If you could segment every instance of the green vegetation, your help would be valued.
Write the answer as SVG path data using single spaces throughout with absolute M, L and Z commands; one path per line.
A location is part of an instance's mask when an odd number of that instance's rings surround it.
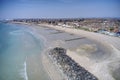
M 80 30 L 90 31 L 89 28 L 79 27 L 75 28 L 76 29 L 82 29 Z

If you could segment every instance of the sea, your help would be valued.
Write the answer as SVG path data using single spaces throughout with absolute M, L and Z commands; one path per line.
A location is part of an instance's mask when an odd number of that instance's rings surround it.
M 29 30 L 28 26 L 20 25 L 16 24 L 4 23 L 0 23 L 0 80 L 32 80 L 31 77 L 32 75 L 32 79 L 33 77 L 35 75 L 33 75 L 29 73 L 31 71 L 27 71 L 29 66 L 26 65 L 28 64 L 27 61 L 28 57 L 32 55 L 36 56 L 40 54 L 41 54 L 41 53 L 43 49 L 44 43 L 43 45 L 43 40 L 39 38 L 39 39 L 34 36 L 35 35 L 31 33 L 31 30 Z M 37 68 L 41 68 L 38 70 L 42 70 L 37 74 L 40 74 L 40 78 L 38 79 L 33 79 L 34 80 L 48 80 L 48 76 L 47 73 L 43 72 L 43 68 L 41 64 L 38 65 L 41 66 Z M 41 62 L 40 60 L 39 62 Z

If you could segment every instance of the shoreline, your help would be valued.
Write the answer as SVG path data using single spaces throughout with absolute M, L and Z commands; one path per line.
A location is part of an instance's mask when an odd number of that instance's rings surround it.
M 47 54 L 49 57 L 58 68 L 59 70 L 60 68 L 59 72 L 60 70 L 64 76 L 65 74 L 66 78 L 65 80 L 75 80 L 77 79 L 90 80 L 88 79 L 93 80 L 98 80 L 98 78 L 96 77 L 83 67 L 74 61 L 70 56 L 66 54 L 67 52 L 67 50 L 63 48 L 59 47 L 55 47 L 55 48 L 49 50 L 49 52 Z
M 24 66 L 24 79 L 27 80 L 28 80 L 27 70 L 27 66 L 26 61 L 25 59 Z
M 58 69 L 57 67 L 52 60 L 48 57 L 47 53 L 43 52 L 45 53 L 40 54 L 42 55 L 41 58 L 42 56 L 42 61 L 44 68 L 48 74 L 50 78 L 50 80 L 67 80 L 63 75 Z
M 88 31 L 81 30 L 80 29 L 78 30 L 78 29 L 65 28 L 65 27 L 61 27 L 61 26 L 48 25 L 48 24 L 37 24 L 36 26 L 44 26 L 58 30 L 64 31 L 64 32 L 71 33 L 71 34 L 75 34 L 75 35 L 81 35 L 81 36 L 88 37 L 88 38 L 99 42 L 104 45 L 105 44 L 105 45 L 109 45 L 110 46 L 109 44 L 110 42 L 105 41 L 103 42 L 102 37 L 107 37 L 111 39 L 114 38 L 115 40 L 119 40 L 120 41 L 120 38 L 117 37 L 108 36 L 109 35 L 99 34 L 100 33 L 88 32 Z M 116 49 L 120 50 L 120 47 Z M 112 44 L 112 46 L 115 46 Z M 97 36 L 99 36 L 98 38 Z M 109 41 L 108 39 L 107 40 Z M 91 35 L 93 35 L 91 36 Z M 95 36 L 95 37 L 94 37 Z M 96 37 L 97 37 L 97 38 Z
M 107 66 L 110 62 L 109 60 L 108 62 L 109 58 L 107 60 L 100 62 L 95 62 L 86 56 L 84 55 L 80 55 L 76 54 L 76 51 L 72 50 L 74 51 L 68 50 L 68 53 L 67 54 L 71 57 L 77 62 L 81 65 L 86 68 L 101 80 L 107 80 L 105 79 L 114 80 L 112 76 L 110 74 L 108 70 L 108 66 Z M 35 27 L 39 32 L 39 28 L 43 26 L 48 26 L 46 27 L 51 28 L 54 30 L 53 25 L 52 27 L 49 25 L 42 25 L 42 26 L 40 25 L 32 25 L 34 26 L 33 29 Z M 65 32 L 66 33 L 70 33 L 69 29 L 67 32 L 67 30 L 63 30 L 58 28 L 57 30 L 60 30 Z M 72 33 L 71 31 L 72 34 L 77 35 L 80 35 L 77 33 L 75 34 L 76 30 L 74 32 L 74 29 Z M 104 72 L 99 72 L 97 71 L 101 71 L 104 66 L 106 68 L 102 70 L 105 70 L 105 72 L 103 71 Z M 104 44 L 106 46 L 107 45 L 107 47 L 111 47 L 112 46 L 108 46 L 108 43 L 104 42 L 107 44 Z M 48 45 L 49 44 L 51 43 L 46 41 Z M 43 37 L 46 38 L 45 34 Z M 79 61 L 79 58 L 83 58 L 81 59 Z M 30 25 L 29 25 L 29 26 L 33 27 Z M 111 51 L 115 52 L 112 50 L 111 50 Z M 84 60 L 85 62 L 86 63 L 83 62 Z M 95 70 L 95 71 L 92 70 L 96 69 Z M 86 34 L 85 36 L 87 37 Z M 97 39 L 100 40 L 102 39 Z M 87 66 L 89 65 L 90 67 Z M 105 74 L 107 75 L 102 75 Z M 27 23 L 26 25 L 28 25 Z M 42 29 L 44 29 L 43 27 Z M 93 36 L 92 38 L 94 38 Z M 111 57 L 110 59 L 112 59 Z M 86 65 L 87 63 L 88 65 Z M 56 30 L 56 27 L 55 28 Z M 64 44 L 63 45 L 64 47 Z M 118 51 L 119 53 L 119 50 Z

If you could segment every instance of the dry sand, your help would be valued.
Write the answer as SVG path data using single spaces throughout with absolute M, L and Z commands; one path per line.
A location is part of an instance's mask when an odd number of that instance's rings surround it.
M 120 68 L 120 42 L 120 38 L 113 37 L 100 34 L 89 32 L 84 31 L 80 30 L 65 28 L 64 28 L 57 26 L 47 25 L 45 24 L 41 25 L 41 24 L 37 26 L 33 25 L 33 27 L 30 27 L 32 30 L 33 31 L 39 35 L 39 34 L 43 36 L 44 40 L 46 40 L 45 44 L 47 48 L 51 48 L 56 46 L 60 46 L 65 48 L 69 51 L 67 51 L 67 55 L 68 55 L 78 63 L 90 72 L 99 78 L 99 80 L 116 80 L 112 77 L 114 76 L 116 79 L 117 80 L 119 80 L 120 79 L 119 74 L 120 74 L 120 71 L 118 71 Z M 59 76 L 59 78 L 61 74 L 55 69 L 54 68 L 48 58 L 44 55 L 43 60 L 43 64 L 46 70 L 51 78 L 51 79 L 56 80 L 56 79 L 58 80 L 56 76 Z M 73 40 L 77 38 L 81 38 L 77 40 Z M 64 33 L 59 33 L 59 31 L 61 31 Z M 112 74 L 113 74 L 115 75 L 112 76 Z M 50 68 L 48 66 L 49 64 Z M 61 80 L 60 77 L 59 80 Z
M 120 72 L 119 73 L 120 65 L 120 46 L 119 41 L 120 43 L 120 38 L 113 37 L 100 34 L 89 32 L 87 32 L 85 31 L 66 28 L 64 28 L 57 26 L 43 25 L 45 26 L 66 32 L 73 34 L 80 35 L 81 35 L 90 39 L 94 40 L 98 42 L 103 45 L 100 47 L 104 46 L 109 52 L 110 50 L 110 53 L 106 53 L 102 55 L 97 56 L 97 58 L 93 59 L 90 58 L 91 53 L 96 51 L 98 49 L 95 47 L 99 45 L 91 44 L 93 45 L 85 44 L 73 50 L 69 50 L 68 48 L 67 56 L 68 55 L 78 63 L 84 67 L 89 71 L 99 78 L 99 80 L 119 80 L 120 78 L 119 76 Z M 99 60 L 99 61 L 96 59 L 102 56 L 106 57 L 103 60 Z M 96 54 L 98 54 L 97 51 Z M 110 55 L 105 55 L 108 54 Z M 92 58 L 94 58 L 93 56 Z M 83 53 L 85 54 L 82 54 Z
M 47 53 L 46 55 L 46 50 L 43 55 L 42 53 L 42 62 L 44 67 L 46 71 L 49 75 L 50 76 L 50 80 L 66 80 L 63 74 L 61 73 L 60 72 L 60 71 L 54 63 L 49 57 Z

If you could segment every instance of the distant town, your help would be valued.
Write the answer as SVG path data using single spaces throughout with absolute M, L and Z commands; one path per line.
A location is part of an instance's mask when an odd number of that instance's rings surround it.
M 107 35 L 118 37 L 120 37 L 120 19 L 118 18 L 62 18 L 60 19 L 19 19 L 7 20 L 10 22 L 22 22 L 36 24 L 46 24 L 58 26 L 68 28 L 80 29 L 92 32 L 95 32 Z

